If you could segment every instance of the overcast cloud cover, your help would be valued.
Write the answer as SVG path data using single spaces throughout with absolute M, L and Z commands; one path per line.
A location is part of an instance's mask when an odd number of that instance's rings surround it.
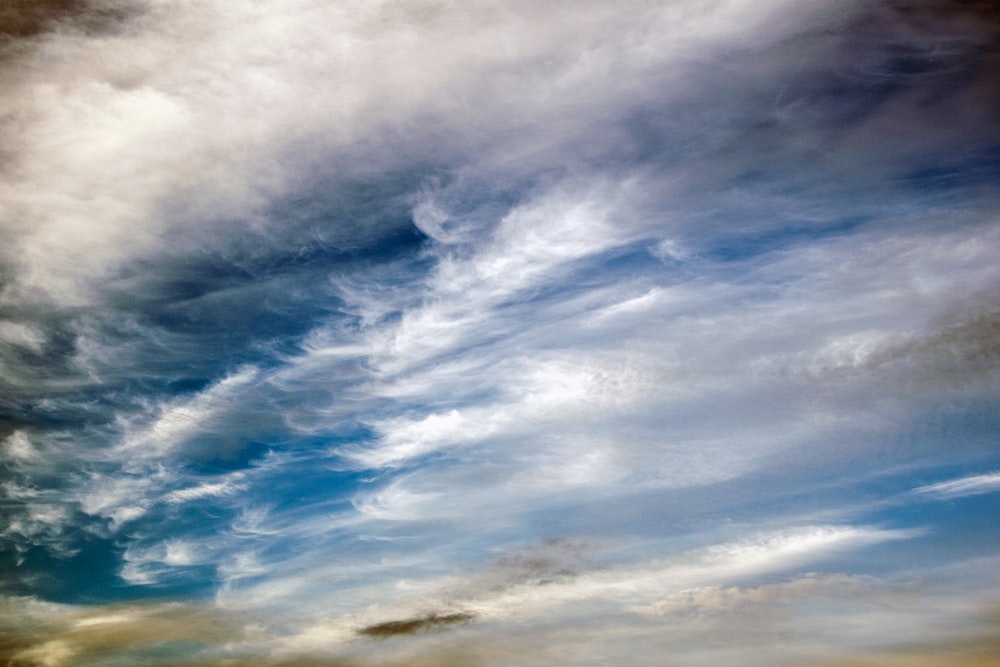
M 1000 11 L 991 0 L 464 0 L 282 0 L 10 0 L 0 10 L 0 658 L 15 666 L 206 665 L 1000 665 Z

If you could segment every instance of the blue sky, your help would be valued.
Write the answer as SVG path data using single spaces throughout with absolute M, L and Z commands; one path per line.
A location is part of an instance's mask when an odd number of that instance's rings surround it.
M 873 665 L 996 665 L 1000 611 L 1000 273 L 997 181 L 1000 177 L 1000 15 L 989 1 L 529 2 L 518 0 L 253 3 L 95 0 L 14 2 L 0 13 L 0 507 L 0 657 L 13 665 Z

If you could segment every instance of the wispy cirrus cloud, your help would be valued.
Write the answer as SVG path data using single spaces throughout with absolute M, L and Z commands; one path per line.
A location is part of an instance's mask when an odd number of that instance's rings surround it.
M 922 486 L 914 489 L 915 493 L 922 494 L 941 499 L 949 499 L 994 492 L 1000 489 L 1000 473 L 986 473 L 988 474 L 973 475 L 953 480 Z

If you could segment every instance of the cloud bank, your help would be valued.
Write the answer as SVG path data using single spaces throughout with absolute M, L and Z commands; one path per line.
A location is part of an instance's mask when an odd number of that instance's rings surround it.
M 1000 173 L 1000 14 L 987 2 L 601 2 L 293 1 L 274 6 L 156 0 L 11 3 L 0 11 L 0 579 L 4 659 L 14 664 L 582 664 L 727 664 L 921 664 L 952 648 L 956 663 L 981 664 L 996 641 L 995 511 L 1000 379 L 997 184 Z

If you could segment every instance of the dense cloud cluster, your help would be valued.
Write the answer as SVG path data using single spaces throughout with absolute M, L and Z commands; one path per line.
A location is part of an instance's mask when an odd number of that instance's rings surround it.
M 894 659 L 914 666 L 946 646 L 973 662 L 998 637 L 995 518 L 1000 422 L 1000 220 L 1000 14 L 992 2 L 894 0 L 721 2 L 438 0 L 256 3 L 92 0 L 17 2 L 0 7 L 0 606 L 1 658 L 22 665 L 189 664 L 615 664 L 732 664 Z

